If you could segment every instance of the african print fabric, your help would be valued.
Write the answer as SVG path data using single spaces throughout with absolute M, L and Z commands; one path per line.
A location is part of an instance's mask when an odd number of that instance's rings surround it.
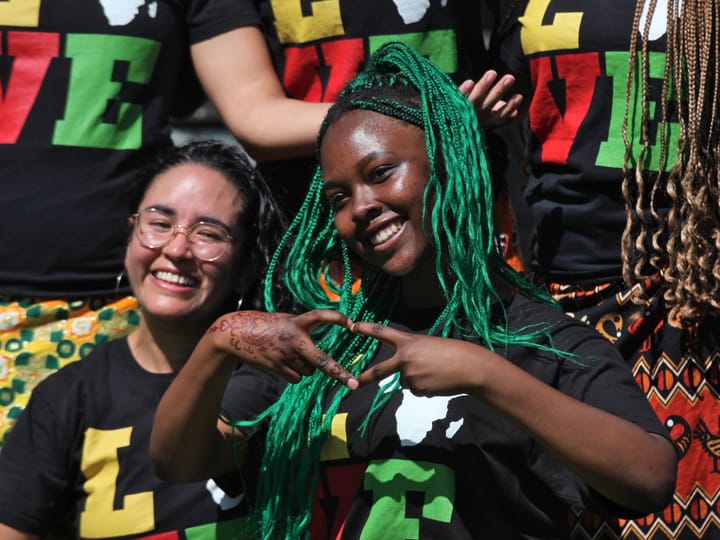
M 550 290 L 568 312 L 596 329 L 618 349 L 629 362 L 636 381 L 642 389 L 659 418 L 669 430 L 680 457 L 676 490 L 671 504 L 661 511 L 638 520 L 622 520 L 604 521 L 596 516 L 576 515 L 572 539 L 577 540 L 607 540 L 620 538 L 629 540 L 704 539 L 720 539 L 720 321 L 710 318 L 692 332 L 682 330 L 677 322 L 668 318 L 668 310 L 662 298 L 662 289 L 647 283 L 650 300 L 645 305 L 632 302 L 642 293 L 640 285 L 629 289 L 606 285 L 585 288 L 552 284 Z
M 26 405 L 35 386 L 49 375 L 64 366 L 85 356 L 101 343 L 128 334 L 138 326 L 140 317 L 135 298 L 127 297 L 115 300 L 104 300 L 100 299 L 67 301 L 63 300 L 13 300 L 6 297 L 0 299 L 0 451 L 7 435 Z

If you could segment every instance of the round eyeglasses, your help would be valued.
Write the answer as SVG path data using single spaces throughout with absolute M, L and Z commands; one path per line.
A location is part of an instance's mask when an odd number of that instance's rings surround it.
M 158 249 L 169 243 L 175 236 L 179 232 L 185 236 L 192 254 L 199 260 L 209 262 L 216 260 L 224 254 L 230 242 L 234 240 L 233 236 L 221 225 L 200 221 L 189 227 L 175 224 L 172 218 L 164 212 L 155 208 L 148 208 L 133 215 L 136 233 L 141 245 L 151 249 Z

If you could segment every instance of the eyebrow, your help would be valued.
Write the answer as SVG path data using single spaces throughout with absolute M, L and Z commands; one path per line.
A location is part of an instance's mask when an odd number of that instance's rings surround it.
M 216 218 L 209 216 L 201 216 L 191 225 L 194 225 L 200 222 L 216 225 L 224 229 L 228 234 L 232 234 L 229 226 L 220 220 Z M 176 217 L 177 213 L 174 209 L 161 205 L 151 205 L 143 210 L 154 210 L 172 217 Z

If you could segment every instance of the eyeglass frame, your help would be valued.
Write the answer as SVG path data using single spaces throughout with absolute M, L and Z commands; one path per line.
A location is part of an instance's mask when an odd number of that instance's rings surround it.
M 146 212 L 153 211 L 164 215 L 168 214 L 161 209 L 151 206 L 131 215 L 133 222 L 133 227 L 140 244 L 148 249 L 160 249 L 168 245 L 176 236 L 180 232 L 185 236 L 186 242 L 192 255 L 197 259 L 204 262 L 213 262 L 219 259 L 226 253 L 228 245 L 232 242 L 238 240 L 220 223 L 215 223 L 204 221 L 198 221 L 188 227 L 186 226 L 174 223 L 171 226 L 171 232 L 167 240 L 162 244 L 155 246 L 148 244 L 143 238 L 140 229 L 140 216 Z M 202 225 L 214 227 L 221 231 L 224 236 L 223 249 L 217 256 L 210 258 L 205 258 L 198 256 L 193 248 L 195 244 L 189 237 L 193 230 Z

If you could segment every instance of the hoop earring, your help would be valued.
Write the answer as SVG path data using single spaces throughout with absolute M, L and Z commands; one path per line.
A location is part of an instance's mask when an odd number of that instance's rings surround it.
M 240 310 L 243 303 L 243 296 L 241 293 L 240 297 L 237 302 L 236 311 L 238 311 Z
M 125 275 L 125 271 L 124 269 L 120 271 L 116 277 L 115 294 L 116 299 L 119 298 L 120 292 L 120 288 L 122 280 Z

